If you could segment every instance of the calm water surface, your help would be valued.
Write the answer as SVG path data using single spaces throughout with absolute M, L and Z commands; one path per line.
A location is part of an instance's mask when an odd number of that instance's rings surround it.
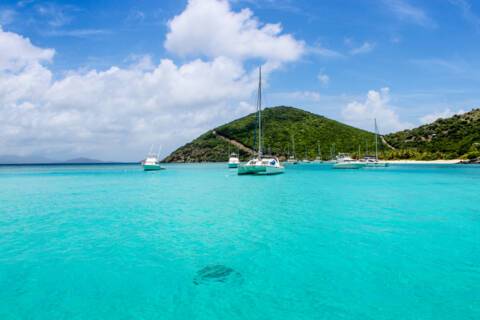
M 385 169 L 333 170 L 327 165 L 301 165 L 287 167 L 286 174 L 267 177 L 237 176 L 235 171 L 226 169 L 224 164 L 171 165 L 163 172 L 144 172 L 135 165 L 67 166 L 0 166 L 0 319 L 416 319 L 480 319 L 480 167 L 443 165 L 397 165 Z M 202 279 L 209 266 L 216 270 Z

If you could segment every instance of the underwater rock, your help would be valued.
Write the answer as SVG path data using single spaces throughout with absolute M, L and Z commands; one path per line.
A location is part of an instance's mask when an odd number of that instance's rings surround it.
M 242 282 L 242 277 L 240 273 L 229 267 L 222 265 L 218 264 L 216 265 L 209 265 L 205 267 L 198 271 L 196 276 L 192 282 L 196 285 L 203 283 L 212 282 Z

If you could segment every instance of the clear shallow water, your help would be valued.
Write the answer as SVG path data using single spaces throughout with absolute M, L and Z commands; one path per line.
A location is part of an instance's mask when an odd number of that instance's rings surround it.
M 286 174 L 268 177 L 237 176 L 235 171 L 226 169 L 224 164 L 171 165 L 163 172 L 144 172 L 137 166 L 0 166 L 0 319 L 480 319 L 480 167 L 441 165 L 397 165 L 386 169 L 354 170 L 332 170 L 326 165 L 301 165 L 287 167 Z M 213 264 L 225 267 L 205 281 L 198 281 L 198 271 Z

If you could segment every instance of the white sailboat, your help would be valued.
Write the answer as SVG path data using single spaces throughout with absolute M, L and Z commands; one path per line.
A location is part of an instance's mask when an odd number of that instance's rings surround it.
M 240 163 L 239 158 L 235 153 L 231 153 L 231 154 L 228 161 L 228 168 L 237 168 Z
M 258 88 L 257 109 L 258 133 L 258 148 L 256 157 L 248 161 L 246 164 L 238 166 L 238 175 L 268 175 L 279 174 L 284 173 L 284 167 L 280 163 L 277 157 L 270 156 L 266 156 L 262 154 L 262 137 L 261 114 L 262 105 L 261 78 L 261 66 L 259 69 L 259 84 Z
M 295 140 L 293 134 L 292 136 L 292 148 L 293 154 L 288 157 L 287 162 L 287 163 L 292 164 L 298 164 L 298 160 L 295 157 Z
M 318 152 L 317 156 L 314 161 L 316 163 L 322 163 L 323 161 L 321 157 L 321 152 L 320 145 L 321 144 L 317 143 Z
M 376 119 L 374 119 L 375 139 L 375 155 L 374 157 L 370 156 L 365 156 L 363 160 L 365 163 L 366 167 L 387 167 L 389 163 L 385 162 L 380 162 L 378 159 L 378 129 Z
M 160 161 L 159 157 L 160 151 L 160 147 L 157 154 L 152 153 L 153 146 L 154 145 L 152 145 L 149 153 L 145 159 L 142 163 L 142 164 L 144 171 L 153 171 L 165 169 L 165 168 L 160 165 Z
M 325 162 L 330 163 L 335 163 L 337 162 L 336 158 L 335 154 L 336 156 L 336 150 L 335 146 L 336 147 L 335 143 L 333 143 L 330 148 L 330 159 Z
M 363 162 L 356 160 L 352 159 L 348 154 L 344 153 L 340 153 L 336 158 L 336 162 L 333 166 L 334 169 L 357 169 L 362 168 L 366 166 L 365 162 Z
M 305 150 L 305 156 L 302 161 L 302 163 L 309 163 L 312 162 L 308 159 L 307 150 Z
M 288 160 L 287 158 L 287 163 L 292 164 L 298 164 L 298 160 L 296 160 L 294 156 L 289 156 Z

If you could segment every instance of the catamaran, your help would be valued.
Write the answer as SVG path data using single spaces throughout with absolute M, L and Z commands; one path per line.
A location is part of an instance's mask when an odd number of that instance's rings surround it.
M 365 162 L 363 162 L 356 160 L 352 159 L 348 154 L 344 153 L 340 153 L 336 158 L 336 162 L 333 166 L 334 169 L 357 169 L 362 168 L 366 166 Z
M 281 164 L 277 157 L 263 155 L 262 150 L 262 130 L 261 121 L 262 99 L 262 94 L 261 87 L 262 83 L 261 78 L 261 66 L 259 69 L 259 81 L 257 101 L 257 111 L 258 133 L 258 144 L 257 155 L 253 159 L 249 160 L 246 164 L 238 166 L 238 175 L 268 175 L 279 174 L 284 173 L 284 168 Z
M 239 164 L 240 163 L 239 158 L 235 153 L 232 153 L 229 158 L 228 163 L 228 168 L 237 168 Z
M 365 166 L 368 167 L 387 167 L 389 163 L 385 162 L 380 162 L 378 159 L 378 129 L 376 119 L 374 119 L 375 139 L 375 156 L 365 156 L 363 160 L 364 163 L 365 161 Z
M 150 151 L 146 158 L 142 163 L 142 164 L 144 171 L 153 171 L 165 169 L 165 168 L 160 165 L 160 161 L 159 157 L 160 151 L 160 147 L 157 154 L 152 153 L 153 145 L 152 145 L 150 149 Z

